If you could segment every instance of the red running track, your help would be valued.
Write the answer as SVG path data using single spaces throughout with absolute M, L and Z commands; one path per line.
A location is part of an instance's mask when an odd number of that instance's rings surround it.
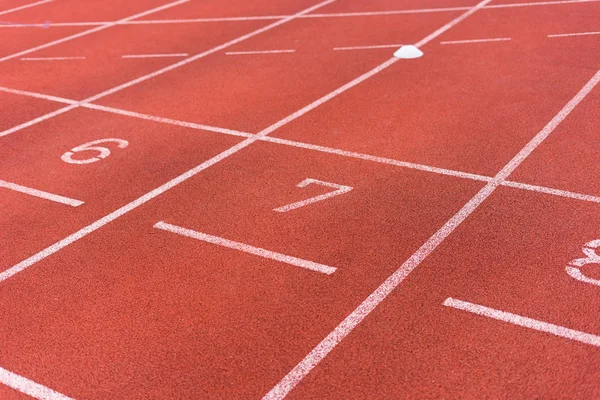
M 600 304 L 600 230 L 599 144 L 600 96 L 600 0 L 519 1 L 477 0 L 273 1 L 46 0 L 2 0 L 0 10 L 0 320 L 0 399 L 292 398 L 303 399 L 428 398 L 599 398 L 600 324 L 595 316 Z M 397 59 L 391 55 L 402 44 L 417 44 L 425 54 L 419 59 Z

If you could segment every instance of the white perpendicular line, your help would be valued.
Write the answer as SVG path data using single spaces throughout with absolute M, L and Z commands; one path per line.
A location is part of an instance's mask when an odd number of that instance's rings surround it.
M 151 58 L 159 58 L 180 57 L 186 57 L 190 55 L 187 53 L 164 53 L 162 54 L 143 54 L 129 55 L 125 55 L 121 56 L 122 58 L 127 59 Z
M 0 11 L 0 15 L 3 15 L 21 10 L 39 5 L 40 5 L 54 1 L 55 0 L 41 0 L 43 1 L 38 1 L 33 3 L 27 4 L 21 6 L 6 10 Z
M 263 400 L 283 399 L 296 386 L 347 336 L 395 289 L 459 226 L 490 196 L 523 161 L 529 156 L 590 92 L 600 80 L 600 69 L 583 87 L 535 137 L 531 139 L 511 161 L 499 172 L 414 253 L 330 333 L 315 347 L 278 383 L 264 396 Z
M 284 49 L 280 50 L 268 50 L 246 51 L 236 51 L 228 52 L 224 53 L 227 55 L 243 55 L 264 54 L 268 54 L 289 53 L 293 53 L 297 50 L 291 49 Z
M 81 206 L 84 202 L 82 201 L 66 197 L 54 194 L 40 190 L 31 188 L 13 183 L 2 180 L 0 180 L 0 188 L 3 188 L 26 194 L 32 196 L 75 207 Z
M 2 368 L 0 368 L 0 383 L 10 387 L 20 392 L 39 400 L 73 400 L 73 399 L 24 377 Z
M 143 12 L 112 22 L 72 35 L 25 50 L 0 58 L 0 62 L 20 57 L 27 54 L 65 42 L 103 30 L 122 23 L 154 13 L 188 2 L 189 0 L 178 0 L 152 9 L 147 11 Z
M 396 48 L 402 46 L 402 44 L 387 44 L 383 45 L 376 45 L 362 46 L 340 47 L 334 47 L 333 50 L 336 51 L 360 50 L 365 49 L 373 49 L 392 48 Z
M 504 186 L 510 187 L 543 193 L 549 194 L 562 197 L 569 198 L 591 202 L 600 203 L 600 197 L 596 196 L 567 191 L 563 190 L 540 186 L 534 185 L 511 181 L 503 181 L 502 184 Z
M 452 298 L 448 298 L 443 302 L 443 306 L 450 307 L 482 316 L 547 333 L 557 336 L 573 340 L 598 347 L 600 347 L 600 336 L 598 336 L 542 321 L 504 311 L 499 310 L 476 304 Z
M 477 43 L 492 42 L 509 41 L 512 39 L 510 38 L 489 38 L 485 39 L 475 39 L 465 40 L 445 41 L 441 41 L 440 44 L 458 44 Z
M 550 34 L 546 36 L 550 38 L 563 37 L 581 36 L 594 35 L 600 35 L 600 31 L 596 31 L 598 32 L 584 32 L 576 33 L 556 34 Z
M 337 270 L 336 268 L 291 256 L 275 252 L 261 248 L 200 232 L 160 221 L 154 225 L 155 228 L 202 241 L 251 254 L 265 258 L 281 262 L 306 269 L 330 275 Z
M 26 61 L 48 61 L 67 60 L 81 60 L 86 59 L 86 57 L 80 56 L 67 56 L 65 57 L 25 57 L 21 58 L 21 60 Z

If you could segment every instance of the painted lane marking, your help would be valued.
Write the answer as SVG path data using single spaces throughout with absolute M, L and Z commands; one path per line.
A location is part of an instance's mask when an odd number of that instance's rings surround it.
M 20 60 L 27 61 L 46 61 L 65 60 L 79 60 L 86 59 L 86 57 L 77 56 L 73 56 L 71 57 L 25 57 L 20 59 Z
M 207 234 L 160 221 L 154 225 L 155 228 L 167 231 L 191 238 L 236 250 L 284 263 L 329 275 L 336 271 L 336 268 L 306 260 L 256 247 L 246 244 Z
M 10 387 L 20 392 L 39 400 L 73 400 L 73 399 L 44 386 L 33 381 L 2 368 L 0 368 L 0 383 Z
M 341 51 L 354 50 L 371 49 L 392 48 L 397 48 L 403 45 L 399 44 L 387 44 L 385 45 L 379 45 L 363 46 L 341 47 L 336 47 L 332 49 L 335 51 Z
M 99 161 L 108 157 L 111 153 L 110 149 L 106 147 L 98 146 L 98 144 L 109 143 L 116 143 L 118 148 L 126 148 L 129 144 L 129 142 L 125 140 L 116 138 L 106 138 L 88 142 L 73 148 L 69 151 L 65 152 L 61 157 L 62 161 L 67 163 L 80 165 L 93 163 Z M 73 154 L 81 152 L 88 152 L 90 151 L 97 152 L 97 156 L 84 159 L 73 159 Z
M 0 188 L 4 188 L 26 194 L 36 197 L 67 205 L 69 205 L 73 207 L 77 207 L 85 203 L 79 200 L 74 199 L 59 195 L 54 194 L 40 190 L 31 188 L 13 183 L 2 180 L 0 180 Z
M 600 238 L 586 243 L 582 249 L 582 251 L 587 257 L 575 259 L 569 262 L 565 269 L 568 275 L 579 281 L 590 284 L 600 286 L 600 280 L 587 277 L 581 272 L 580 268 L 589 264 L 600 264 L 600 256 L 595 252 L 600 246 Z
M 441 41 L 440 44 L 458 44 L 475 43 L 494 42 L 505 41 L 509 41 L 512 39 L 510 38 L 489 38 L 487 39 L 478 39 L 466 40 L 446 41 Z
M 473 313 L 482 316 L 491 318 L 523 327 L 528 328 L 584 343 L 593 346 L 600 347 L 600 336 L 598 336 L 542 321 L 503 311 L 472 303 L 452 298 L 447 298 L 442 305 Z
M 40 1 L 28 4 L 14 8 L 2 11 L 0 11 L 0 15 L 3 15 L 21 10 L 39 5 L 40 5 L 54 1 L 55 0 L 43 0 L 41 1 Z
M 261 141 L 336 155 L 400 167 L 460 178 L 484 182 L 492 181 L 493 177 L 421 164 L 403 161 L 377 156 L 318 145 L 269 136 L 258 138 Z M 82 107 L 129 117 L 177 126 L 247 138 L 255 136 L 255 134 L 219 127 L 212 126 L 146 114 L 90 103 L 80 105 Z M 568 198 L 591 202 L 600 203 L 600 197 L 547 187 L 522 183 L 513 181 L 504 181 L 501 185 L 510 187 Z M 20 90 L 12 89 L 0 86 L 0 92 L 4 92 L 52 101 L 67 104 L 78 104 L 78 101 L 55 96 Z
M 125 205 L 57 242 L 0 273 L 0 282 L 9 278 L 57 252 L 129 212 L 203 171 L 253 143 L 261 136 L 265 136 L 270 132 L 264 131 L 245 140 L 207 160 Z M 98 98 L 121 89 L 184 65 L 206 55 L 219 51 L 238 42 L 274 28 L 292 20 L 297 16 L 310 12 L 333 2 L 335 0 L 327 0 L 316 5 L 299 12 L 292 17 L 279 21 L 259 29 L 200 54 L 129 82 L 86 100 L 86 102 L 91 102 L 94 98 Z M 71 110 L 77 107 L 81 102 L 71 105 L 21 125 L 31 124 Z
M 127 55 L 123 55 L 122 58 L 127 59 L 149 58 L 155 58 L 176 57 L 186 57 L 190 55 L 187 53 L 165 53 L 163 54 L 147 54 Z
M 458 7 L 394 10 L 386 11 L 358 12 L 346 13 L 316 13 L 299 16 L 298 18 L 326 18 L 349 17 L 372 16 L 386 15 L 407 14 L 433 13 L 442 12 L 465 11 L 470 9 L 469 5 Z M 209 23 L 214 22 L 245 21 L 268 20 L 276 20 L 288 17 L 289 15 L 267 15 L 263 16 L 224 17 L 204 18 L 174 19 L 148 20 L 134 20 L 120 23 L 124 25 L 161 24 Z M 573 4 L 598 2 L 599 0 L 560 0 L 558 1 L 546 1 L 523 3 L 515 3 L 487 5 L 482 9 L 497 9 L 517 7 L 524 7 L 554 5 Z M 89 21 L 87 22 L 64 22 L 52 23 L 52 26 L 60 27 L 69 26 L 99 26 L 112 23 L 108 21 Z M 0 28 L 20 27 L 23 25 L 0 25 Z
M 19 23 L 4 21 L 0 21 L 0 27 L 5 25 L 9 26 L 20 27 L 30 27 L 45 28 L 49 28 L 50 26 L 50 21 L 46 21 L 42 24 L 31 24 Z
M 577 33 L 557 34 L 550 34 L 546 36 L 550 38 L 563 37 L 579 36 L 594 35 L 600 35 L 600 31 L 596 32 L 583 32 Z
M 393 53 L 393 56 L 400 59 L 412 59 L 419 58 L 423 56 L 423 52 L 417 47 L 413 45 L 402 45 L 398 50 Z
M 311 184 L 316 184 L 336 189 L 332 191 L 321 195 L 316 196 L 300 201 L 296 202 L 280 207 L 274 209 L 274 211 L 279 212 L 286 212 L 303 207 L 310 204 L 328 199 L 342 194 L 347 193 L 353 189 L 353 187 L 341 185 L 333 183 L 322 181 L 315 179 L 311 178 L 307 178 L 296 185 L 300 188 L 303 188 Z
M 179 0 L 150 10 L 143 12 L 112 22 L 72 35 L 25 50 L 0 58 L 0 62 L 12 59 L 46 48 L 62 43 L 100 31 L 122 23 L 154 13 L 188 2 L 189 0 Z
M 600 80 L 600 69 L 584 86 L 535 137 L 531 139 L 511 161 L 436 232 L 390 276 L 332 331 L 305 356 L 291 371 L 264 396 L 263 400 L 283 399 L 297 385 L 347 336 L 395 289 L 462 223 L 499 187 L 502 183 L 554 130 L 590 92 Z M 479 3 L 480 8 L 484 3 Z
M 268 54 L 289 53 L 293 53 L 297 50 L 291 49 L 285 49 L 281 50 L 270 50 L 248 51 L 239 51 L 227 52 L 224 54 L 229 55 L 242 55 L 263 54 Z

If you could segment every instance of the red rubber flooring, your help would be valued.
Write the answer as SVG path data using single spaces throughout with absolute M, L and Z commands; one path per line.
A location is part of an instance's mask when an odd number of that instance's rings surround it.
M 594 312 L 600 307 L 600 230 L 600 196 L 597 137 L 600 115 L 600 1 L 559 1 L 548 4 L 438 0 L 416 1 L 287 0 L 282 2 L 117 0 L 83 2 L 0 0 L 0 259 L 0 399 L 14 399 L 348 399 L 595 398 L 599 397 L 600 326 Z M 396 59 L 391 55 L 402 45 L 418 44 L 424 55 L 418 59 Z M 50 27 L 31 26 L 49 21 Z

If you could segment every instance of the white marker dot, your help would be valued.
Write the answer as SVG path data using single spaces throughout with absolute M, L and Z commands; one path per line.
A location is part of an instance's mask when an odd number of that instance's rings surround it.
M 402 45 L 393 55 L 396 57 L 402 59 L 411 59 L 418 58 L 422 56 L 423 56 L 423 52 L 417 47 L 413 45 Z

